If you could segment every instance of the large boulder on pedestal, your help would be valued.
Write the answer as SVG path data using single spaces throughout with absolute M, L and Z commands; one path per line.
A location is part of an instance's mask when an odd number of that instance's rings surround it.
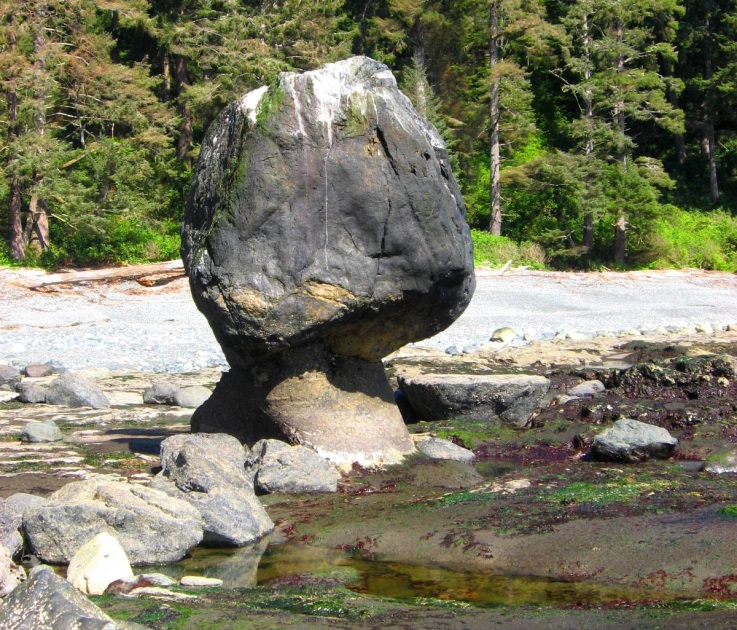
M 436 130 L 416 113 L 385 65 L 358 56 L 308 73 L 283 73 L 273 85 L 252 92 L 228 106 L 212 124 L 204 140 L 185 213 L 182 253 L 196 304 L 206 316 L 233 370 L 192 418 L 197 431 L 228 431 L 251 443 L 262 437 L 285 436 L 290 442 L 308 445 L 336 463 L 392 463 L 413 450 L 380 365 L 381 358 L 407 343 L 429 337 L 451 324 L 467 306 L 474 288 L 472 246 L 460 192 L 450 170 L 446 149 Z

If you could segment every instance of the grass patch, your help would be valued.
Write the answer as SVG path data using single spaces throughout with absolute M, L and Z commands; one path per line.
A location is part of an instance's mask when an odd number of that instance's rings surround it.
M 544 248 L 536 243 L 526 242 L 518 243 L 506 237 L 493 235 L 488 232 L 474 229 L 471 233 L 474 245 L 474 264 L 478 266 L 495 267 L 500 267 L 511 260 L 513 266 L 526 266 L 540 270 L 546 268 L 546 256 Z
M 651 492 L 660 492 L 673 487 L 673 482 L 664 480 L 636 480 L 630 476 L 621 478 L 601 483 L 577 482 L 555 490 L 547 496 L 547 500 L 554 503 L 572 504 L 577 503 L 594 503 L 599 505 L 617 502 L 630 503 Z
M 722 515 L 731 518 L 737 518 L 737 505 L 733 504 L 731 505 L 727 505 L 720 508 L 718 512 Z

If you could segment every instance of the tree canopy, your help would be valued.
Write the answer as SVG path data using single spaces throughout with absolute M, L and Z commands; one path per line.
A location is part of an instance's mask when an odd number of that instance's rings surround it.
M 737 269 L 737 113 L 737 1 L 655 0 L 257 0 L 0 0 L 0 74 L 4 88 L 0 106 L 0 209 L 2 244 L 0 260 L 25 260 L 50 265 L 162 259 L 177 256 L 179 223 L 191 174 L 206 127 L 226 103 L 288 71 L 302 71 L 355 54 L 369 55 L 390 66 L 420 113 L 439 129 L 450 149 L 472 226 L 543 247 L 550 262 L 566 266 L 688 264 Z M 721 227 L 696 231 L 694 225 Z

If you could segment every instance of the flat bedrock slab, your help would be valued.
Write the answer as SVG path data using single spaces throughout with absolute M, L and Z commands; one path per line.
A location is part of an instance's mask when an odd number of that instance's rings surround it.
M 498 422 L 521 427 L 526 425 L 531 415 L 539 406 L 550 386 L 550 381 L 545 377 L 534 375 L 500 374 L 486 375 L 427 374 L 414 376 L 399 376 L 398 381 L 400 389 L 419 418 L 426 420 L 439 420 L 451 418 L 462 418 L 472 420 Z
M 671 457 L 678 442 L 666 429 L 631 419 L 621 419 L 616 421 L 612 427 L 606 430 L 594 439 L 591 452 L 593 457 L 598 460 L 630 463 L 634 463 L 653 458 L 664 459 Z

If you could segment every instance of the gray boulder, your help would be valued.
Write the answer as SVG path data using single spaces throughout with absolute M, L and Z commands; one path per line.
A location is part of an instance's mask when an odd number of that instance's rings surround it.
M 63 436 L 61 431 L 55 423 L 51 420 L 37 421 L 27 423 L 23 428 L 20 435 L 20 440 L 24 442 L 35 443 L 55 442 L 63 440 Z
M 225 108 L 206 133 L 187 203 L 182 234 L 182 253 L 195 302 L 209 322 L 233 370 L 222 388 L 193 416 L 193 430 L 226 431 L 255 440 L 273 433 L 312 447 L 337 462 L 387 463 L 398 461 L 414 449 L 394 403 L 379 360 L 407 343 L 431 336 L 451 324 L 468 305 L 474 288 L 472 247 L 460 192 L 451 172 L 447 151 L 437 131 L 416 113 L 385 65 L 360 56 L 303 73 L 282 73 L 272 86 L 253 91 Z M 218 398 L 237 398 L 241 401 L 227 413 L 212 413 Z
M 186 501 L 196 508 L 200 514 L 204 534 L 203 541 L 208 544 L 239 546 L 259 540 L 273 530 L 274 525 L 253 491 L 252 477 L 247 476 L 245 466 L 246 452 L 236 438 L 223 434 L 174 435 L 162 442 L 162 471 L 151 482 L 151 487 L 178 499 Z
M 204 386 L 191 386 L 179 389 L 174 397 L 174 404 L 187 408 L 197 408 L 206 402 L 213 392 Z
M 12 557 L 18 557 L 22 550 L 23 545 L 23 541 L 20 530 L 22 522 L 22 513 L 17 510 L 11 503 L 4 499 L 0 499 L 0 545 L 7 549 Z
M 154 489 L 124 482 L 91 479 L 68 484 L 53 494 L 47 504 L 27 510 L 23 516 L 23 529 L 31 551 L 43 561 L 55 564 L 68 563 L 82 545 L 100 532 L 106 531 L 119 540 L 133 565 L 176 562 L 201 541 L 203 536 L 199 512 L 187 502 Z
M 730 474 L 737 473 L 737 449 L 731 449 L 729 450 L 711 455 L 703 465 L 703 471 L 706 472 L 716 474 Z
M 248 466 L 255 471 L 255 484 L 260 491 L 269 493 L 274 492 L 287 493 L 336 492 L 339 474 L 335 468 L 325 459 L 310 449 L 300 445 L 292 446 L 279 440 L 266 439 L 258 442 L 252 448 Z
M 5 499 L 5 503 L 21 515 L 27 510 L 34 507 L 38 507 L 46 504 L 49 500 L 46 498 L 27 493 L 19 492 L 21 493 L 15 493 Z
M 616 421 L 612 427 L 606 430 L 595 438 L 592 446 L 591 453 L 594 458 L 603 461 L 634 463 L 644 461 L 651 458 L 664 459 L 671 457 L 678 443 L 677 439 L 670 435 L 668 431 L 659 427 L 631 419 L 621 419 Z
M 474 462 L 475 458 L 473 452 L 468 449 L 459 446 L 448 440 L 431 437 L 432 438 L 423 439 L 416 442 L 417 450 L 429 457 L 435 459 L 452 460 L 470 464 Z
M 166 381 L 158 381 L 151 384 L 152 385 L 143 392 L 143 402 L 146 404 L 154 404 L 175 405 L 175 397 L 180 388 L 176 384 Z
M 596 396 L 601 393 L 607 390 L 605 386 L 600 380 L 590 380 L 580 383 L 572 388 L 567 392 L 570 396 L 582 398 L 588 398 Z
M 55 379 L 47 386 L 46 397 L 46 403 L 54 405 L 61 405 L 69 407 L 90 407 L 94 409 L 110 408 L 110 402 L 96 385 L 81 377 L 70 372 L 66 372 Z
M 54 373 L 54 366 L 48 363 L 43 364 L 29 364 L 23 369 L 23 373 L 27 376 L 33 378 L 39 378 L 49 376 Z
M 539 406 L 550 386 L 549 380 L 541 376 L 510 374 L 476 375 L 454 374 L 428 374 L 410 377 L 398 376 L 398 382 L 400 389 L 419 418 L 425 420 L 439 420 L 451 418 L 498 422 L 524 428 L 532 414 Z
M 46 403 L 47 387 L 44 385 L 34 381 L 24 381 L 19 382 L 16 386 L 16 390 L 18 393 L 18 401 L 32 404 L 37 403 Z
M 67 581 L 54 573 L 50 566 L 40 565 L 31 570 L 27 580 L 13 591 L 0 607 L 0 626 L 5 630 L 33 630 L 40 629 L 67 630 L 112 630 L 123 629 L 129 626 L 114 622 Z
M 82 377 L 69 372 L 65 372 L 49 383 L 45 385 L 35 382 L 20 382 L 16 388 L 19 394 L 19 401 L 29 403 L 45 403 L 53 405 L 72 407 L 90 407 L 96 409 L 105 409 L 110 407 L 110 402 L 97 386 Z
M 13 366 L 5 365 L 0 365 L 0 390 L 12 391 L 16 390 L 16 387 L 21 380 L 21 375 L 19 370 Z
M 13 560 L 11 552 L 4 546 L 0 543 L 0 599 L 6 597 L 20 584 L 24 581 L 26 577 L 24 569 L 16 564 Z

